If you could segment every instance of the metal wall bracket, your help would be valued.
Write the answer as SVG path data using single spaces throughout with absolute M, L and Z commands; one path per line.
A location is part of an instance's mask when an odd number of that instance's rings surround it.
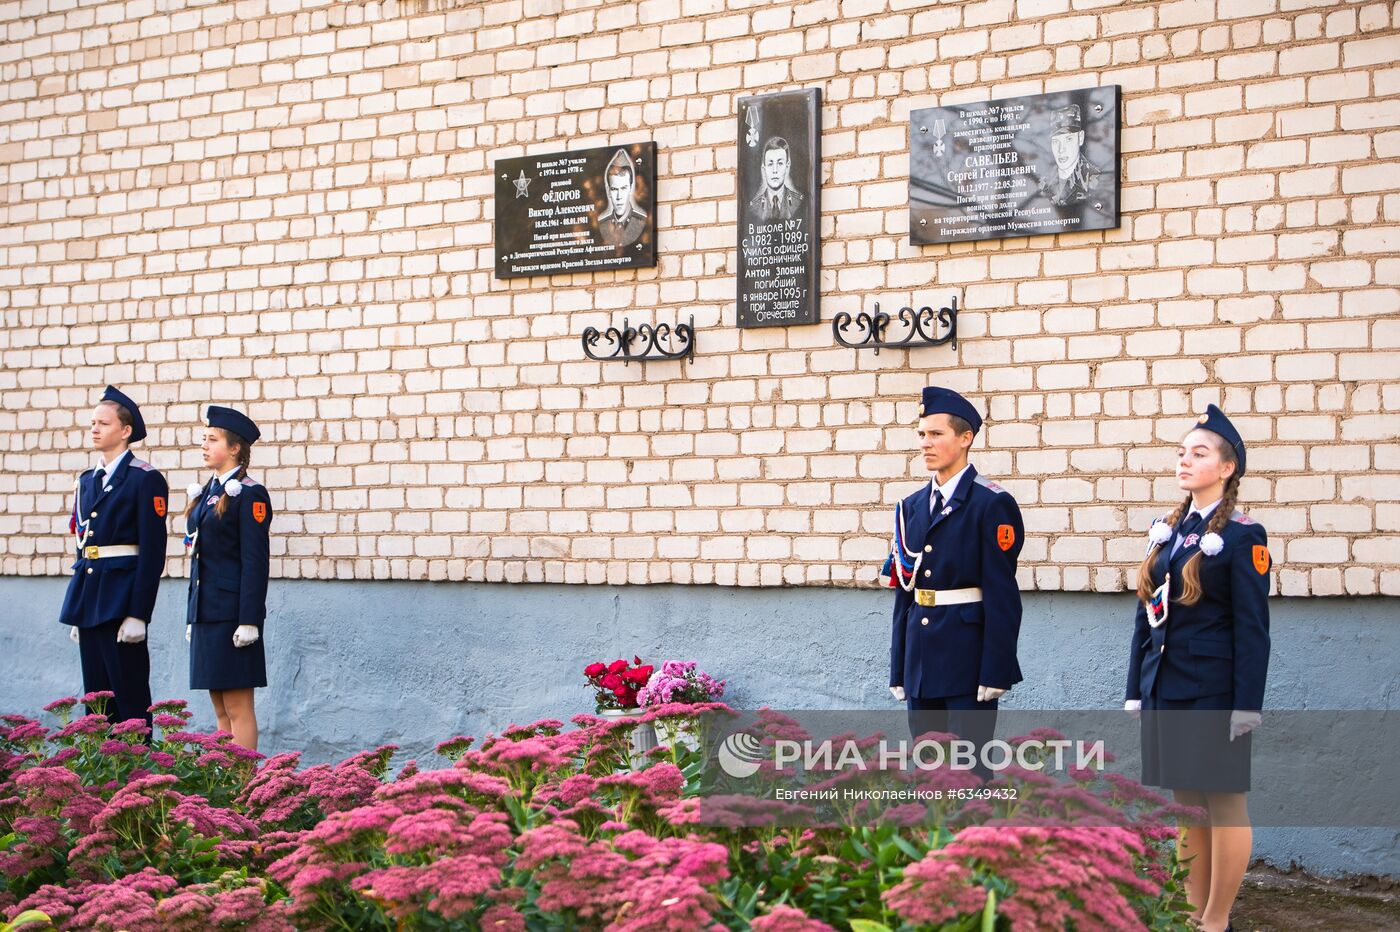
M 631 329 L 628 319 L 624 317 L 623 328 L 610 327 L 603 331 L 593 327 L 586 328 L 582 335 L 583 351 L 588 358 L 603 361 L 622 359 L 626 365 L 635 360 L 640 362 L 656 359 L 674 360 L 684 358 L 694 361 L 695 338 L 694 319 L 692 315 L 688 323 L 650 325 L 645 323 Z
M 833 319 L 833 336 L 840 345 L 853 348 L 873 348 L 877 356 L 881 349 L 903 349 L 952 343 L 953 350 L 957 348 L 957 330 L 958 298 L 953 296 L 950 305 L 936 310 L 927 306 L 915 310 L 907 306 L 900 309 L 895 316 L 880 311 L 880 303 L 874 303 L 874 313 L 860 312 L 854 316 L 847 312 L 839 312 Z M 900 339 L 886 339 L 886 329 L 897 318 L 906 330 Z M 853 324 L 857 332 L 857 339 L 851 340 L 844 335 Z

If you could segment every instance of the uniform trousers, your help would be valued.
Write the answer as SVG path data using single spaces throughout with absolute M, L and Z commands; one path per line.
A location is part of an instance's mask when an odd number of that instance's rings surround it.
M 123 621 L 118 620 L 92 627 L 79 629 L 79 646 L 84 688 L 87 692 L 112 691 L 116 698 L 107 707 L 108 720 L 113 724 L 130 719 L 142 719 L 150 728 L 153 717 L 148 710 L 152 703 L 149 681 L 150 665 L 147 641 L 134 644 L 118 643 L 117 633 Z
M 977 701 L 975 693 L 935 698 L 907 697 L 908 720 L 911 736 L 915 738 L 930 731 L 950 733 L 973 743 L 977 761 L 972 772 L 985 782 L 993 776 L 981 759 L 982 748 L 993 738 L 997 716 L 999 700 Z

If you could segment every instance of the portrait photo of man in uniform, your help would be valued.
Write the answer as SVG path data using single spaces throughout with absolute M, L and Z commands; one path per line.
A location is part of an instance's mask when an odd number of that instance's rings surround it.
M 762 186 L 749 201 L 752 219 L 759 222 L 793 219 L 797 217 L 804 195 L 793 186 L 790 179 L 792 156 L 790 145 L 782 136 L 771 136 L 765 143 L 761 156 L 761 171 Z
M 607 198 L 605 211 L 598 217 L 597 225 L 602 241 L 609 246 L 628 246 L 634 243 L 647 229 L 647 213 L 635 203 L 636 175 L 631 159 L 626 150 L 619 149 L 608 163 L 604 175 L 605 188 Z
M 1050 145 L 1055 164 L 1053 174 L 1041 177 L 1039 187 L 1041 192 L 1057 206 L 1071 206 L 1085 201 L 1096 188 L 1101 172 L 1099 168 L 1089 161 L 1083 151 L 1085 137 L 1079 105 L 1069 105 L 1055 110 Z

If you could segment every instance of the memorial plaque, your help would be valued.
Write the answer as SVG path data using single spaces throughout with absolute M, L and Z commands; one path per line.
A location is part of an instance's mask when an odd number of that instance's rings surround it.
M 738 156 L 738 220 L 737 323 L 740 328 L 816 323 L 819 319 L 819 285 L 820 93 L 814 89 L 741 98 L 738 102 L 739 151 Z
M 1117 85 L 915 110 L 910 113 L 910 231 L 913 244 L 929 244 L 1105 229 L 1119 227 L 1119 119 L 1120 89 Z
M 501 278 L 647 267 L 656 265 L 655 200 L 656 143 L 646 142 L 497 160 L 494 165 L 496 277 Z

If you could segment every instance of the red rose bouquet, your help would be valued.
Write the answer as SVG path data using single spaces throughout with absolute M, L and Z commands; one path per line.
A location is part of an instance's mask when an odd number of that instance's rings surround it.
M 606 709 L 627 709 L 636 707 L 638 694 L 647 684 L 653 672 L 653 666 L 643 664 L 640 657 L 635 656 L 631 665 L 624 659 L 618 659 L 609 664 L 598 662 L 592 663 L 585 667 L 583 672 L 590 686 L 594 689 L 596 710 L 600 712 Z

